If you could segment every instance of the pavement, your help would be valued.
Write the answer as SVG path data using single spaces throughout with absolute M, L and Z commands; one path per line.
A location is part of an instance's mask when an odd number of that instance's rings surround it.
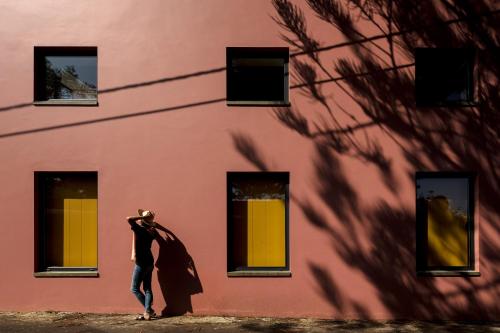
M 496 332 L 500 333 L 500 322 L 453 322 L 449 321 L 437 322 L 415 321 L 369 321 L 351 320 L 347 321 L 308 319 L 256 318 L 179 316 L 179 317 L 158 318 L 150 321 L 134 321 L 134 315 L 126 314 L 100 314 L 57 312 L 32 312 L 28 313 L 0 312 L 0 333 L 36 332 L 47 333 L 92 333 L 115 332 L 125 333 L 176 332 L 198 332 L 202 333 L 211 332 L 225 333 L 232 332 L 288 333 L 311 332 L 315 333 L 338 332 L 367 332 L 371 333 L 380 332 L 431 332 L 444 333 L 465 332 L 484 333 Z

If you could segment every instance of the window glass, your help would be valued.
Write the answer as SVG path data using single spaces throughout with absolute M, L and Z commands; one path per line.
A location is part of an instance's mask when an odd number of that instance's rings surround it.
M 37 173 L 37 198 L 39 229 L 39 241 L 40 245 L 39 254 L 39 262 L 42 270 L 56 270 L 63 267 L 97 267 L 97 174 L 92 172 L 64 173 L 48 173 Z
M 418 105 L 426 106 L 468 103 L 473 102 L 474 95 L 473 80 L 474 58 L 474 50 L 462 48 L 451 49 L 429 48 L 416 49 L 415 55 L 416 69 L 416 97 Z
M 449 174 L 442 177 L 436 174 L 430 176 L 421 175 L 417 176 L 417 211 L 419 236 L 418 238 L 420 251 L 419 255 L 421 259 L 420 266 L 426 270 L 464 268 L 472 266 L 472 208 L 473 201 L 471 191 L 471 177 Z
M 97 48 L 41 48 L 37 47 L 35 50 L 35 100 L 40 101 L 63 100 L 97 100 Z
M 287 268 L 286 238 L 287 232 L 287 196 L 288 174 L 262 173 L 231 173 L 229 177 L 229 213 L 230 247 L 229 245 L 230 270 L 242 270 L 258 268 Z
M 46 76 L 45 87 L 45 95 L 47 99 L 95 99 L 97 96 L 97 81 L 96 56 L 45 56 L 45 63 Z
M 240 104 L 265 103 L 275 104 L 288 103 L 288 48 L 227 48 L 227 97 L 228 103 L 235 102 L 240 102 Z

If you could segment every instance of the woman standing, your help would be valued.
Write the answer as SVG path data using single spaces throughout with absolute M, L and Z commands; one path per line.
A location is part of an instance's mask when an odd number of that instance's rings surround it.
M 131 290 L 140 302 L 144 308 L 144 314 L 137 317 L 136 320 L 149 320 L 156 315 L 152 308 L 153 296 L 151 285 L 154 262 L 154 258 L 151 249 L 152 242 L 158 234 L 155 229 L 159 226 L 154 221 L 155 214 L 151 211 L 139 209 L 138 212 L 139 216 L 126 217 L 134 233 L 132 253 L 132 258 L 135 262 L 132 278 Z M 140 290 L 141 283 L 144 293 Z M 140 224 L 136 223 L 140 220 Z

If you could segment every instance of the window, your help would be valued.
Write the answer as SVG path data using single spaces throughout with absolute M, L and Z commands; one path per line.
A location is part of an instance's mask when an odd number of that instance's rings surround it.
M 34 96 L 35 104 L 40 105 L 48 104 L 79 105 L 97 105 L 97 47 L 34 47 L 34 69 L 35 73 L 34 78 Z
M 288 268 L 288 193 L 289 173 L 263 172 L 229 172 L 228 177 L 228 272 L 237 275 L 242 272 L 249 272 L 242 275 L 262 275 L 289 275 Z M 285 272 L 285 274 L 278 274 L 277 271 Z
M 470 173 L 446 172 L 419 172 L 416 176 L 416 193 L 417 199 L 416 204 L 417 226 L 417 271 L 422 272 L 441 272 L 474 271 L 474 175 Z
M 37 272 L 79 272 L 82 273 L 96 271 L 97 265 L 97 172 L 35 172 L 35 222 L 37 243 L 35 256 Z
M 466 105 L 474 102 L 474 65 L 475 53 L 473 49 L 463 48 L 417 48 L 415 52 L 416 90 L 416 101 L 418 106 Z
M 259 48 L 237 47 L 230 47 L 226 49 L 227 57 L 227 101 L 228 105 L 288 105 L 288 65 L 289 53 L 288 48 Z

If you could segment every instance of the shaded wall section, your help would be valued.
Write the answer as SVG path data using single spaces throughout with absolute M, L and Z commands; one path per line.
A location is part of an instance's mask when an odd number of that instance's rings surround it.
M 413 46 L 455 46 L 465 44 L 488 50 L 498 46 L 498 8 L 486 1 L 461 2 L 460 6 L 429 2 L 409 7 L 404 1 L 350 2 L 350 12 L 343 4 L 328 7 L 329 1 L 155 1 L 145 4 L 134 1 L 39 2 L 3 1 L 0 6 L 2 56 L 0 67 L 0 152 L 6 158 L 0 165 L 0 203 L 3 213 L 0 252 L 4 254 L 0 309 L 22 311 L 45 310 L 107 312 L 136 312 L 142 310 L 129 290 L 133 264 L 129 261 L 132 233 L 124 218 L 142 208 L 155 210 L 159 222 L 171 231 L 152 245 L 157 260 L 153 282 L 156 310 L 165 314 L 200 314 L 346 318 L 494 319 L 499 317 L 498 224 L 498 115 L 498 63 L 492 55 L 482 57 L 482 78 L 477 105 L 471 107 L 416 109 L 414 97 Z M 36 231 L 34 226 L 34 171 L 98 171 L 98 278 L 33 278 Z M 227 278 L 227 209 L 226 172 L 260 170 L 290 172 L 289 242 L 291 278 Z M 417 277 L 415 257 L 415 171 L 456 170 L 477 172 L 475 252 L 479 277 Z M 290 91 L 291 108 L 227 107 L 225 101 L 225 55 L 227 46 L 290 47 L 292 55 Z M 98 107 L 33 107 L 33 46 L 96 46 L 98 50 Z M 448 26 L 442 22 L 473 15 L 474 19 Z

